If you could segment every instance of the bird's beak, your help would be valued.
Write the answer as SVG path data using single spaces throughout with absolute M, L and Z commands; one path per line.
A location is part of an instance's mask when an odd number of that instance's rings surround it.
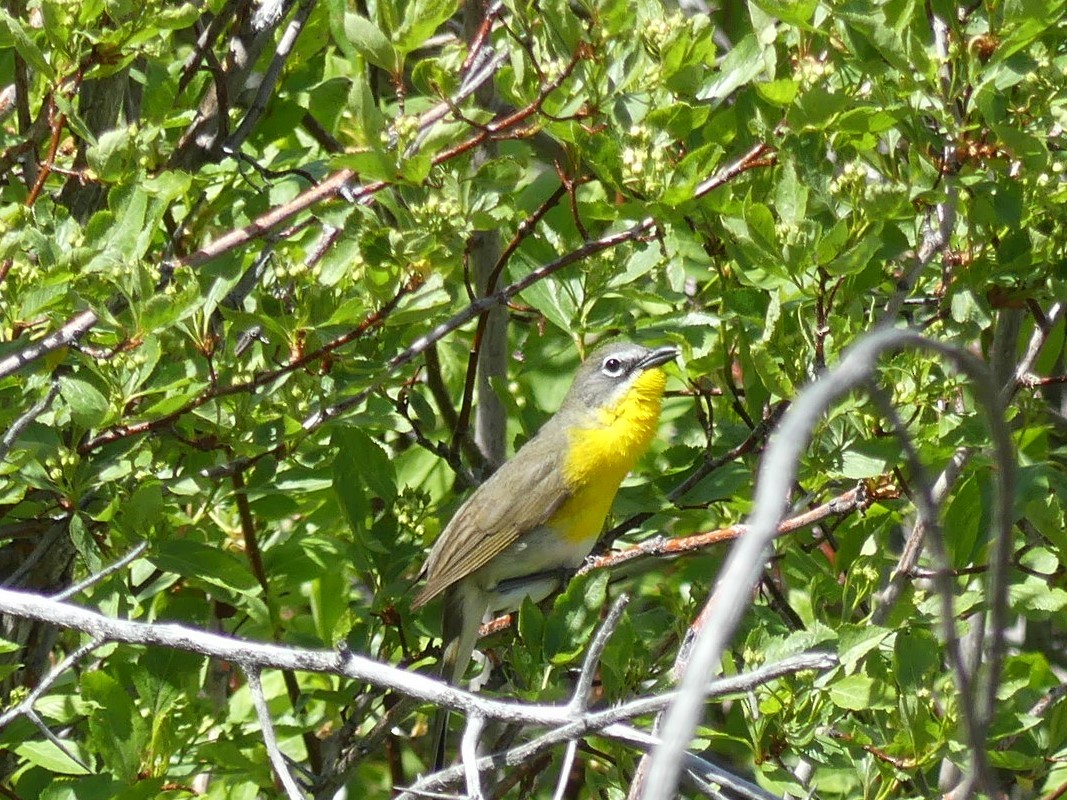
M 678 356 L 679 352 L 677 348 L 673 346 L 662 346 L 653 350 L 636 365 L 638 369 L 644 370 L 661 365 L 673 360 Z

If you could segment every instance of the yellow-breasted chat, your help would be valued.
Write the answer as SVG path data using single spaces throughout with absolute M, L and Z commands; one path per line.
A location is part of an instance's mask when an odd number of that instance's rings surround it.
M 435 543 L 421 571 L 427 581 L 411 605 L 418 608 L 444 593 L 441 675 L 454 684 L 461 680 L 472 655 L 481 622 L 495 613 L 518 608 L 527 595 L 536 603 L 555 591 L 565 571 L 578 568 L 594 547 L 621 483 L 647 449 L 657 430 L 666 376 L 659 367 L 677 357 L 677 348 L 668 346 L 652 349 L 632 343 L 611 343 L 595 351 L 581 366 L 559 410 L 459 508 Z M 442 716 L 435 748 L 438 762 L 441 758 Z

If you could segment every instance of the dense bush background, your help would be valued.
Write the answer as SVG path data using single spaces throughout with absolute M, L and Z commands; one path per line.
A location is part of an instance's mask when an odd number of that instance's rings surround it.
M 995 462 L 972 386 L 933 354 L 908 350 L 883 360 L 879 383 L 897 420 L 865 394 L 850 394 L 814 430 L 790 504 L 797 513 L 863 488 L 861 498 L 782 538 L 722 666 L 730 674 L 813 649 L 837 654 L 837 667 L 785 677 L 709 705 L 692 748 L 775 791 L 831 797 L 929 797 L 971 775 L 1019 796 L 1059 796 L 1067 785 L 1067 704 L 1063 699 L 1067 552 L 1063 301 L 1067 296 L 1067 17 L 1064 2 L 763 2 L 673 6 L 644 0 L 470 4 L 439 0 L 208 2 L 7 0 L 0 11 L 0 463 L 0 575 L 7 587 L 53 595 L 145 543 L 133 562 L 79 590 L 74 601 L 114 617 L 171 622 L 302 647 L 346 647 L 389 664 L 431 666 L 437 620 L 407 608 L 426 548 L 472 484 L 552 414 L 588 346 L 611 335 L 679 345 L 660 437 L 615 504 L 624 546 L 662 535 L 679 539 L 739 523 L 750 510 L 758 456 L 785 403 L 877 324 L 913 327 L 982 357 L 1003 387 L 1018 462 L 1004 627 L 991 629 L 989 567 Z M 250 797 L 278 792 L 244 674 L 234 665 L 167 648 L 91 643 L 86 635 L 4 616 L 3 696 L 12 708 L 68 653 L 79 653 L 31 708 L 0 729 L 2 795 L 21 798 Z M 668 689 L 679 647 L 707 598 L 726 546 L 699 541 L 684 556 L 648 558 L 581 576 L 555 604 L 524 608 L 516 624 L 486 640 L 510 697 L 563 701 L 598 618 L 621 590 L 635 595 L 600 662 L 598 705 Z M 355 797 L 385 797 L 426 768 L 430 706 L 395 706 L 396 695 L 334 676 L 266 671 L 263 683 L 281 747 L 320 797 L 345 784 Z M 632 783 L 640 753 L 595 736 L 580 748 L 564 797 L 623 797 Z M 958 454 L 939 505 L 953 616 L 947 619 L 929 553 L 901 561 L 920 495 Z M 981 747 L 970 747 L 965 679 L 998 680 L 990 661 L 1003 655 L 994 713 Z M 497 790 L 510 796 L 552 796 L 563 752 L 509 770 Z M 340 759 L 394 711 L 362 759 Z M 901 425 L 930 478 L 911 465 L 894 426 Z M 945 644 L 949 630 L 959 633 L 965 664 L 955 667 Z

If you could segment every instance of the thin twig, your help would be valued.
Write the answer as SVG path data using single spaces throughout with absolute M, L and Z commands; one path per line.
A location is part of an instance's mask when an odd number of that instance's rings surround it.
M 0 589 L 0 613 L 44 622 L 84 632 L 103 641 L 162 646 L 262 669 L 266 668 L 331 674 L 397 691 L 422 701 L 507 722 L 550 727 L 555 735 L 570 724 L 569 735 L 581 735 L 617 721 L 658 711 L 678 697 L 677 691 L 640 699 L 606 711 L 591 712 L 576 720 L 567 706 L 530 704 L 498 700 L 464 691 L 439 680 L 346 651 L 308 649 L 240 639 L 174 623 L 147 623 L 109 617 L 94 611 L 29 592 Z M 720 679 L 705 687 L 707 697 L 743 692 L 784 675 L 803 670 L 825 670 L 837 663 L 833 654 L 811 653 L 786 659 L 747 674 Z
M 286 761 L 278 746 L 272 718 L 262 687 L 259 668 L 249 665 L 243 665 L 253 703 L 260 723 L 262 738 L 275 773 L 285 790 L 290 800 L 304 800 L 305 796 L 298 786 L 290 771 Z
M 992 616 L 999 621 L 1003 610 L 1004 569 L 1000 571 L 1006 541 L 1010 538 L 1014 464 L 1011 440 L 988 369 L 972 353 L 922 336 L 912 331 L 881 327 L 857 341 L 844 355 L 836 367 L 804 390 L 787 412 L 764 457 L 759 475 L 749 533 L 736 542 L 722 569 L 708 604 L 714 609 L 696 637 L 682 683 L 681 695 L 668 710 L 663 729 L 663 742 L 652 759 L 643 796 L 648 800 L 665 800 L 675 792 L 684 751 L 694 729 L 703 696 L 703 678 L 716 667 L 726 643 L 748 605 L 763 568 L 765 550 L 775 534 L 795 478 L 798 460 L 811 438 L 814 427 L 827 408 L 841 396 L 869 380 L 881 353 L 907 346 L 931 350 L 954 363 L 971 380 L 993 436 L 995 455 L 999 465 L 994 548 L 997 578 L 993 581 Z M 986 673 L 987 682 L 982 695 L 983 702 L 991 698 L 999 671 L 999 649 L 987 654 L 993 658 Z M 988 707 L 980 707 L 978 716 L 984 726 L 988 720 Z
M 92 773 L 92 769 L 79 758 L 68 748 L 66 743 L 57 736 L 44 722 L 34 709 L 28 708 L 23 711 L 23 716 L 31 722 L 42 734 L 45 738 L 55 746 L 70 759 L 87 773 Z
M 1027 377 L 1049 336 L 1064 313 L 1066 303 L 1058 302 L 1053 304 L 1043 321 L 1037 324 L 1028 344 L 1027 351 L 1017 364 L 1014 375 L 1014 380 L 1002 388 L 1002 402 L 1006 405 L 1020 388 L 1027 385 L 1034 385 Z
M 142 541 L 124 555 L 120 559 L 59 593 L 52 596 L 55 600 L 64 601 L 99 582 L 108 576 L 122 569 L 138 557 L 147 549 L 148 545 L 147 541 Z
M 0 730 L 14 719 L 32 709 L 37 700 L 42 696 L 58 681 L 61 676 L 74 667 L 79 660 L 105 643 L 103 639 L 94 637 L 71 652 L 58 664 L 52 667 L 48 674 L 42 678 L 38 682 L 19 703 L 0 714 Z
M 974 673 L 964 657 L 957 629 L 954 605 L 955 583 L 950 571 L 951 565 L 938 517 L 936 489 L 903 422 L 887 394 L 873 382 L 868 382 L 868 393 L 883 416 L 889 420 L 909 464 L 914 485 L 913 500 L 921 522 L 931 542 L 936 564 L 935 583 L 939 596 L 943 638 L 950 668 L 953 672 L 963 702 L 959 704 L 965 731 L 976 760 L 975 769 L 980 781 L 987 786 L 989 779 L 985 758 L 982 725 L 973 702 Z
M 603 622 L 598 629 L 588 647 L 570 703 L 570 708 L 574 714 L 582 714 L 588 710 L 597 667 L 604 650 L 615 630 L 630 599 L 628 594 L 623 593 L 616 599 Z M 577 753 L 577 739 L 572 739 L 567 744 L 555 793 L 554 800 L 563 800 L 569 777 Z
M 477 768 L 477 747 L 481 733 L 485 726 L 485 717 L 475 714 L 468 718 L 461 741 L 461 765 L 464 771 L 467 795 L 470 800 L 483 800 L 483 796 L 480 783 L 480 774 Z
M 909 577 L 914 574 L 914 570 L 920 556 L 926 532 L 926 523 L 920 515 L 906 541 L 898 562 L 890 576 L 889 583 L 876 597 L 876 607 L 871 621 L 878 625 L 884 624 L 893 606 L 899 597 Z M 935 504 L 940 506 L 947 494 L 974 453 L 973 448 L 959 447 L 933 484 L 932 495 Z
M 58 380 L 53 380 L 48 391 L 45 396 L 15 420 L 4 434 L 0 444 L 0 463 L 4 460 L 12 447 L 25 428 L 50 406 L 59 391 L 60 385 Z
M 62 347 L 72 345 L 97 323 L 99 316 L 91 310 L 85 310 L 77 314 L 69 320 L 57 331 L 0 360 L 0 378 L 7 376 L 45 355 Z
M 667 556 L 672 556 L 700 550 L 723 542 L 735 540 L 749 532 L 751 526 L 740 523 L 719 529 L 673 538 L 659 536 L 629 547 L 588 559 L 578 571 L 579 575 L 594 570 L 614 567 L 637 558 Z M 822 504 L 782 521 L 778 526 L 776 536 L 786 535 L 815 524 L 825 519 L 842 516 L 866 507 L 875 496 L 867 484 L 862 483 Z
M 253 101 L 237 129 L 225 143 L 224 150 L 233 153 L 239 150 L 241 146 L 265 111 L 269 101 L 274 93 L 277 80 L 316 3 L 316 0 L 302 0 L 295 14 L 278 43 L 273 57 L 262 78 Z

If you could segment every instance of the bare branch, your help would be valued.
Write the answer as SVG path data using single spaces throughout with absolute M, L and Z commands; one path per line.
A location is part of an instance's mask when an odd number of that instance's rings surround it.
M 605 648 L 616 628 L 629 601 L 629 595 L 623 593 L 616 599 L 603 622 L 596 632 L 587 650 L 571 700 L 570 707 L 575 714 L 581 714 L 588 709 L 591 692 L 598 664 Z M 568 780 L 577 753 L 577 739 L 573 739 L 567 744 L 554 797 L 554 800 L 563 800 Z
M 466 692 L 436 679 L 345 651 L 305 649 L 240 639 L 173 623 L 148 623 L 114 618 L 38 594 L 0 588 L 0 613 L 51 623 L 61 627 L 86 632 L 100 642 L 108 641 L 167 647 L 254 667 L 332 674 L 394 690 L 414 698 L 461 711 L 507 722 L 553 727 L 552 732 L 555 744 L 625 719 L 654 712 L 667 706 L 678 694 L 674 692 L 633 701 L 616 708 L 575 717 L 568 706 L 530 704 L 497 700 Z M 834 655 L 814 653 L 788 659 L 746 674 L 718 680 L 706 688 L 706 697 L 738 693 L 799 670 L 827 669 L 837 663 Z
M 54 745 L 72 761 L 88 773 L 92 773 L 92 769 L 79 758 L 67 747 L 66 743 L 57 736 L 44 722 L 33 708 L 28 708 L 23 711 L 23 715 L 41 732 L 44 737 Z
M 890 422 L 907 459 L 915 489 L 913 496 L 920 522 L 929 535 L 936 564 L 935 582 L 940 600 L 942 634 L 949 663 L 964 702 L 960 703 L 960 711 L 975 760 L 975 771 L 984 785 L 989 785 L 988 767 L 984 753 L 984 732 L 973 702 L 973 671 L 978 664 L 965 658 L 957 630 L 954 603 L 955 585 L 951 571 L 951 565 L 939 520 L 935 485 L 930 479 L 904 423 L 886 393 L 871 381 L 868 385 L 868 393 L 880 411 Z
M 485 724 L 485 718 L 476 714 L 468 718 L 461 741 L 461 765 L 464 771 L 467 791 L 467 796 L 472 800 L 483 800 L 484 796 L 481 789 L 479 771 L 477 767 L 477 749 L 478 741 Z
M 626 548 L 589 559 L 577 572 L 581 574 L 598 569 L 610 568 L 639 557 L 673 556 L 681 553 L 697 551 L 722 542 L 734 540 L 749 533 L 750 525 L 736 524 L 719 529 L 680 537 L 656 537 Z M 785 535 L 817 523 L 827 518 L 845 515 L 867 506 L 872 497 L 866 484 L 861 484 L 816 507 L 781 522 L 778 526 L 776 535 Z
M 58 380 L 53 380 L 46 395 L 23 414 L 16 419 L 5 433 L 0 441 L 0 461 L 4 460 L 12 447 L 25 428 L 50 406 L 58 393 L 60 386 Z
M 1002 402 L 1007 404 L 1020 387 L 1033 383 L 1028 378 L 1033 365 L 1052 331 L 1064 313 L 1066 303 L 1058 302 L 1053 304 L 1043 321 L 1039 320 L 1032 335 L 1025 354 L 1016 366 L 1013 381 L 1005 386 L 1002 391 Z
M 53 595 L 53 599 L 63 601 L 68 599 L 100 581 L 104 578 L 122 569 L 142 554 L 148 548 L 148 543 L 144 541 L 137 545 L 115 562 L 61 592 Z
M 55 350 L 75 343 L 98 322 L 99 316 L 92 310 L 85 310 L 75 315 L 58 330 L 38 341 L 31 344 L 19 351 L 0 360 L 0 378 L 8 376 L 30 363 Z
M 920 515 L 906 541 L 899 560 L 890 577 L 889 583 L 876 598 L 876 606 L 872 619 L 875 624 L 883 624 L 918 562 L 926 532 L 926 524 Z M 952 458 L 934 482 L 931 493 L 934 503 L 939 506 L 973 454 L 973 448 L 961 447 L 956 450 Z
M 762 461 L 748 534 L 738 540 L 726 561 L 708 603 L 714 608 L 708 623 L 699 631 L 682 682 L 681 694 L 668 710 L 663 731 L 663 743 L 654 753 L 643 795 L 647 800 L 664 800 L 673 795 L 678 780 L 682 754 L 694 729 L 701 706 L 703 677 L 713 671 L 729 638 L 748 605 L 765 560 L 765 551 L 775 534 L 796 474 L 797 464 L 819 418 L 833 401 L 869 380 L 881 353 L 907 346 L 932 350 L 955 363 L 972 381 L 992 433 L 999 467 L 995 532 L 991 606 L 995 629 L 1003 618 L 1007 543 L 1010 534 L 1014 465 L 1011 443 L 995 387 L 986 366 L 970 353 L 909 331 L 882 327 L 854 343 L 835 368 L 803 391 L 787 412 Z M 978 715 L 983 727 L 989 721 L 989 701 L 995 691 L 1001 654 L 998 641 L 987 652 L 987 667 Z
M 33 687 L 22 701 L 0 714 L 0 730 L 17 717 L 31 711 L 36 701 L 48 691 L 59 679 L 65 673 L 74 667 L 79 660 L 103 645 L 105 641 L 100 638 L 94 638 L 83 644 L 70 653 Z
M 278 746 L 273 723 L 260 679 L 260 669 L 250 665 L 245 665 L 244 669 L 253 703 L 260 723 L 262 737 L 275 773 L 285 789 L 289 800 L 304 800 L 305 795 L 297 785 Z
M 238 128 L 229 138 L 222 150 L 231 154 L 239 150 L 264 112 L 283 68 L 315 5 L 316 0 L 302 0 L 293 19 L 289 24 L 277 45 L 274 55 L 258 87 L 256 95 Z M 282 0 L 260 6 L 253 21 L 253 26 L 260 30 L 273 26 L 280 19 Z

